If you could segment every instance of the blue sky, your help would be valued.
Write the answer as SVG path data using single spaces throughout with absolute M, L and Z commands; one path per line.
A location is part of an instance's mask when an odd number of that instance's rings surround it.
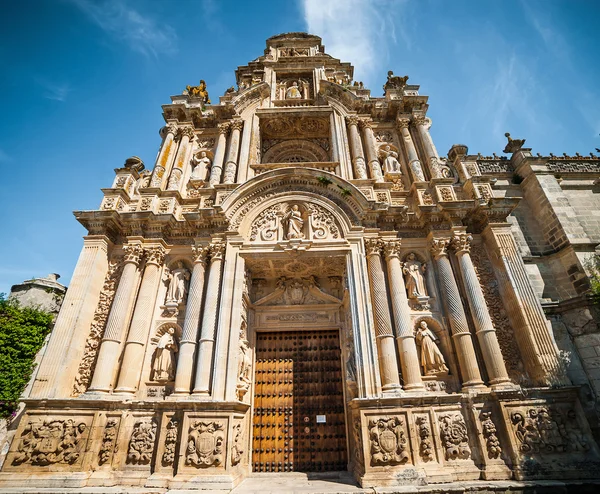
M 355 64 L 355 76 L 380 97 L 387 70 L 410 75 L 410 83 L 421 85 L 421 94 L 429 95 L 432 134 L 441 155 L 454 143 L 467 143 L 471 152 L 502 153 L 506 131 L 519 138 L 526 138 L 534 153 L 588 153 L 600 146 L 600 37 L 597 32 L 600 1 L 508 0 L 326 0 L 268 1 L 50 0 L 3 2 L 0 23 L 0 100 L 3 113 L 0 136 L 0 206 L 3 218 L 0 258 L 0 292 L 9 292 L 10 286 L 30 277 L 56 272 L 68 283 L 81 248 L 84 229 L 73 219 L 71 211 L 97 208 L 101 199 L 100 187 L 110 187 L 114 171 L 131 155 L 139 155 L 151 169 L 161 140 L 157 133 L 163 122 L 160 107 L 187 85 L 204 78 L 213 101 L 235 82 L 233 70 L 262 54 L 268 37 L 287 31 L 307 31 L 322 37 L 327 53 Z

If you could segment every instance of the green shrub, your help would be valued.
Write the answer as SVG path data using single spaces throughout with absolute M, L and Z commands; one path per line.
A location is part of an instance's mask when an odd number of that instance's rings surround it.
M 52 315 L 37 309 L 22 307 L 16 301 L 5 298 L 4 294 L 0 294 L 0 418 L 7 418 L 14 414 L 18 406 L 18 401 L 28 382 L 34 369 L 34 360 L 52 326 Z

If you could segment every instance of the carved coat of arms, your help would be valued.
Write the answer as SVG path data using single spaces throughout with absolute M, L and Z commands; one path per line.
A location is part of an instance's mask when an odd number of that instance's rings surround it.
M 186 452 L 186 464 L 201 467 L 219 466 L 223 460 L 224 425 L 219 422 L 212 422 L 196 421 L 191 425 Z

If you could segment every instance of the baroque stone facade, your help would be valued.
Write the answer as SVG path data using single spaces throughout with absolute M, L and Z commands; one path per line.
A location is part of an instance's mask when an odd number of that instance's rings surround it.
M 583 294 L 578 245 L 592 245 L 600 230 L 569 224 L 577 207 L 553 208 L 554 196 L 576 197 L 600 171 L 596 158 L 534 158 L 522 141 L 508 137 L 507 159 L 468 155 L 466 146 L 454 145 L 446 158 L 440 157 L 431 137 L 427 99 L 407 78 L 389 73 L 382 97 L 375 97 L 360 83 L 352 83 L 353 67 L 326 54 L 318 37 L 299 32 L 270 37 L 264 55 L 236 70 L 237 84 L 211 106 L 204 80 L 163 105 L 162 147 L 151 171 L 135 156 L 120 167 L 98 210 L 75 212 L 88 232 L 73 279 L 26 404 L 26 409 L 0 474 L 0 484 L 61 487 L 132 485 L 169 488 L 232 488 L 253 472 L 323 472 L 349 469 L 363 487 L 487 480 L 583 479 L 596 477 L 600 458 L 590 426 L 590 401 L 582 403 L 581 380 L 572 379 L 543 308 L 550 310 L 554 325 L 567 324 L 561 296 Z M 539 281 L 551 271 L 559 282 L 541 294 Z M 568 269 L 571 285 L 559 274 L 566 261 L 577 267 Z

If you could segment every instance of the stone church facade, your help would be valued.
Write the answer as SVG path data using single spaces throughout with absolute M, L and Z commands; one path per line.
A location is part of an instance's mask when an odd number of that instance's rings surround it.
M 211 105 L 203 80 L 163 106 L 162 144 L 152 170 L 133 156 L 117 173 L 98 210 L 74 213 L 89 231 L 49 344 L 26 402 L 26 409 L 0 473 L 0 486 L 26 484 L 39 487 L 137 485 L 178 488 L 232 488 L 253 472 L 320 472 L 349 470 L 362 486 L 419 485 L 472 480 L 582 479 L 597 476 L 600 454 L 592 434 L 595 360 L 594 310 L 585 297 L 587 281 L 583 260 L 600 240 L 598 181 L 600 162 L 594 157 L 535 157 L 522 141 L 508 137 L 507 157 L 470 155 L 465 145 L 455 145 L 441 158 L 429 133 L 428 98 L 419 94 L 419 87 L 390 72 L 381 98 L 353 80 L 353 67 L 326 54 L 320 38 L 299 32 L 270 37 L 264 55 L 236 70 L 237 85 Z

